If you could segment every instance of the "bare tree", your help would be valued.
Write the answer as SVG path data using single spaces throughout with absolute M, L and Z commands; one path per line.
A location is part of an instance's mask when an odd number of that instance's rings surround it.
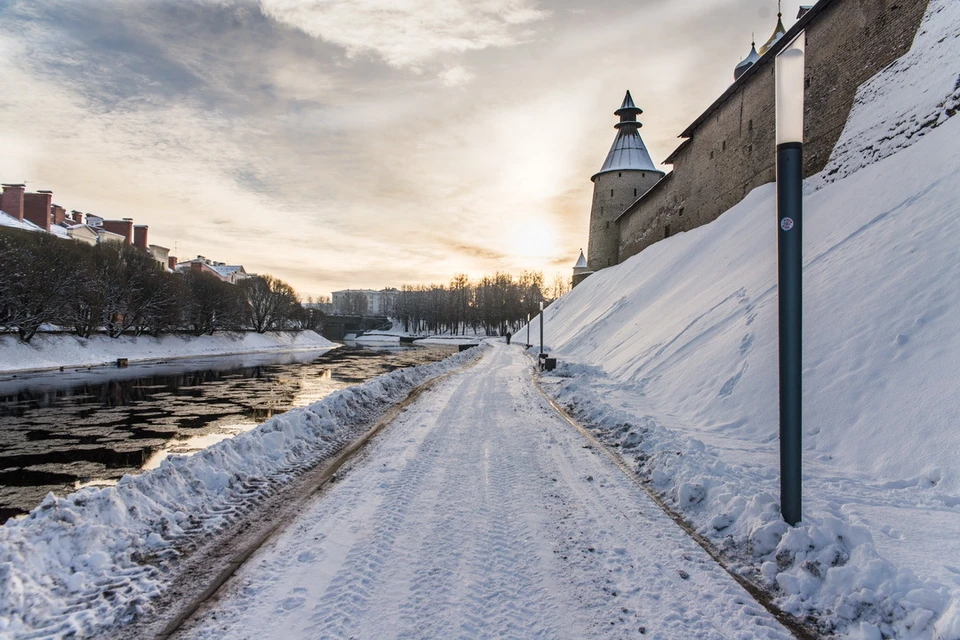
M 261 333 L 271 330 L 286 328 L 293 322 L 300 307 L 299 299 L 291 286 L 284 282 L 269 275 L 250 278 L 240 283 L 247 300 L 247 320 L 249 324 L 256 332 Z
M 551 291 L 552 299 L 555 300 L 560 298 L 571 290 L 571 283 L 570 279 L 565 278 L 559 274 L 557 274 L 554 279 Z
M 0 325 L 15 329 L 22 341 L 29 342 L 44 324 L 58 324 L 62 322 L 71 287 L 75 281 L 73 267 L 76 245 L 52 235 L 5 229 L 0 237 L 0 279 L 4 283 L 0 289 Z
M 185 322 L 196 335 L 213 334 L 216 330 L 240 327 L 244 299 L 241 290 L 235 285 L 229 284 L 210 274 L 189 272 L 185 277 L 190 296 L 184 314 Z
M 345 294 L 344 301 L 344 313 L 347 315 L 363 315 L 367 313 L 368 303 L 366 295 L 359 291 L 349 291 Z

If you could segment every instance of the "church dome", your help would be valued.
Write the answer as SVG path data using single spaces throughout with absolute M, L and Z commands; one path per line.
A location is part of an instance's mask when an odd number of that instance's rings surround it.
M 745 58 L 736 65 L 734 72 L 734 79 L 737 80 L 748 69 L 759 60 L 760 56 L 755 47 L 755 43 L 751 43 L 751 50 L 746 58 Z
M 777 18 L 777 23 L 773 33 L 770 37 L 760 48 L 758 52 L 760 56 L 764 55 L 786 32 L 782 22 L 782 13 L 778 11 Z

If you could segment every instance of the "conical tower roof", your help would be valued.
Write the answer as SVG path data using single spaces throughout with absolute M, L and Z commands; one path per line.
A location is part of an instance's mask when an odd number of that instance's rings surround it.
M 628 89 L 620 108 L 614 112 L 621 120 L 614 126 L 617 130 L 617 135 L 599 172 L 592 177 L 610 171 L 635 170 L 663 173 L 656 168 L 638 131 L 642 124 L 636 120 L 636 116 L 642 113 L 642 109 L 636 106 Z
M 582 249 L 581 248 L 578 260 L 574 266 L 574 270 L 587 269 L 588 265 Z
M 643 113 L 642 109 L 636 106 L 633 100 L 629 90 L 627 90 L 623 101 L 620 107 L 614 113 L 614 115 L 621 116 L 632 113 L 635 120 L 635 116 Z

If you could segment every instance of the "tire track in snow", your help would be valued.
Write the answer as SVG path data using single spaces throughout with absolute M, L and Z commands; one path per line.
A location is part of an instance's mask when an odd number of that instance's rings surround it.
M 350 638 L 358 620 L 368 609 L 378 587 L 384 583 L 377 580 L 391 554 L 396 540 L 402 531 L 402 526 L 411 512 L 411 504 L 428 475 L 436 466 L 442 450 L 438 442 L 443 435 L 437 431 L 431 431 L 421 443 L 415 456 L 392 481 L 388 481 L 382 500 L 373 517 L 372 529 L 374 534 L 354 545 L 347 554 L 344 564 L 332 579 L 320 602 L 314 609 L 311 619 L 315 624 L 307 630 L 321 638 Z M 454 405 L 448 404 L 441 415 L 457 410 Z M 461 387 L 464 379 L 459 377 L 456 387 Z
M 790 634 L 762 609 L 605 457 L 600 455 L 535 392 L 526 358 L 517 350 L 499 346 L 488 351 L 478 365 L 443 382 L 408 407 L 348 474 L 309 509 L 303 526 L 292 526 L 243 570 L 239 584 L 259 584 L 260 590 L 251 594 L 236 585 L 182 637 L 387 638 L 627 638 L 790 638 Z M 317 556 L 271 585 L 259 580 L 292 554 L 308 549 Z M 262 611 L 283 610 L 284 603 L 297 605 L 279 617 L 264 617 Z
M 559 637 L 559 631 L 554 624 L 558 607 L 549 594 L 538 551 L 538 537 L 523 516 L 526 507 L 537 505 L 543 497 L 537 492 L 529 492 L 524 476 L 536 471 L 536 459 L 530 450 L 531 440 L 516 437 L 506 408 L 514 404 L 504 402 L 504 389 L 510 389 L 502 381 L 504 367 L 501 354 L 492 365 L 496 376 L 489 375 L 484 379 L 483 414 L 491 417 L 483 427 L 497 430 L 494 434 L 486 435 L 486 439 L 510 440 L 510 455 L 498 455 L 485 449 L 482 483 L 485 493 L 478 520 L 486 525 L 481 533 L 481 543 L 477 545 L 469 564 L 472 576 L 466 599 L 473 606 L 466 611 L 460 630 L 468 637 L 484 636 L 484 629 L 494 629 L 510 638 Z

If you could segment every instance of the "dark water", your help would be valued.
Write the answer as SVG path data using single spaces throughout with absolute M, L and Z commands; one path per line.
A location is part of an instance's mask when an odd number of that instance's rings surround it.
M 34 508 L 50 490 L 61 496 L 89 484 L 111 484 L 125 474 L 155 467 L 169 453 L 190 453 L 253 427 L 276 414 L 313 403 L 336 390 L 403 367 L 439 360 L 453 353 L 450 349 L 418 347 L 378 349 L 344 347 L 319 355 L 315 352 L 224 357 L 132 366 L 127 369 L 99 369 L 0 377 L 0 522 Z

